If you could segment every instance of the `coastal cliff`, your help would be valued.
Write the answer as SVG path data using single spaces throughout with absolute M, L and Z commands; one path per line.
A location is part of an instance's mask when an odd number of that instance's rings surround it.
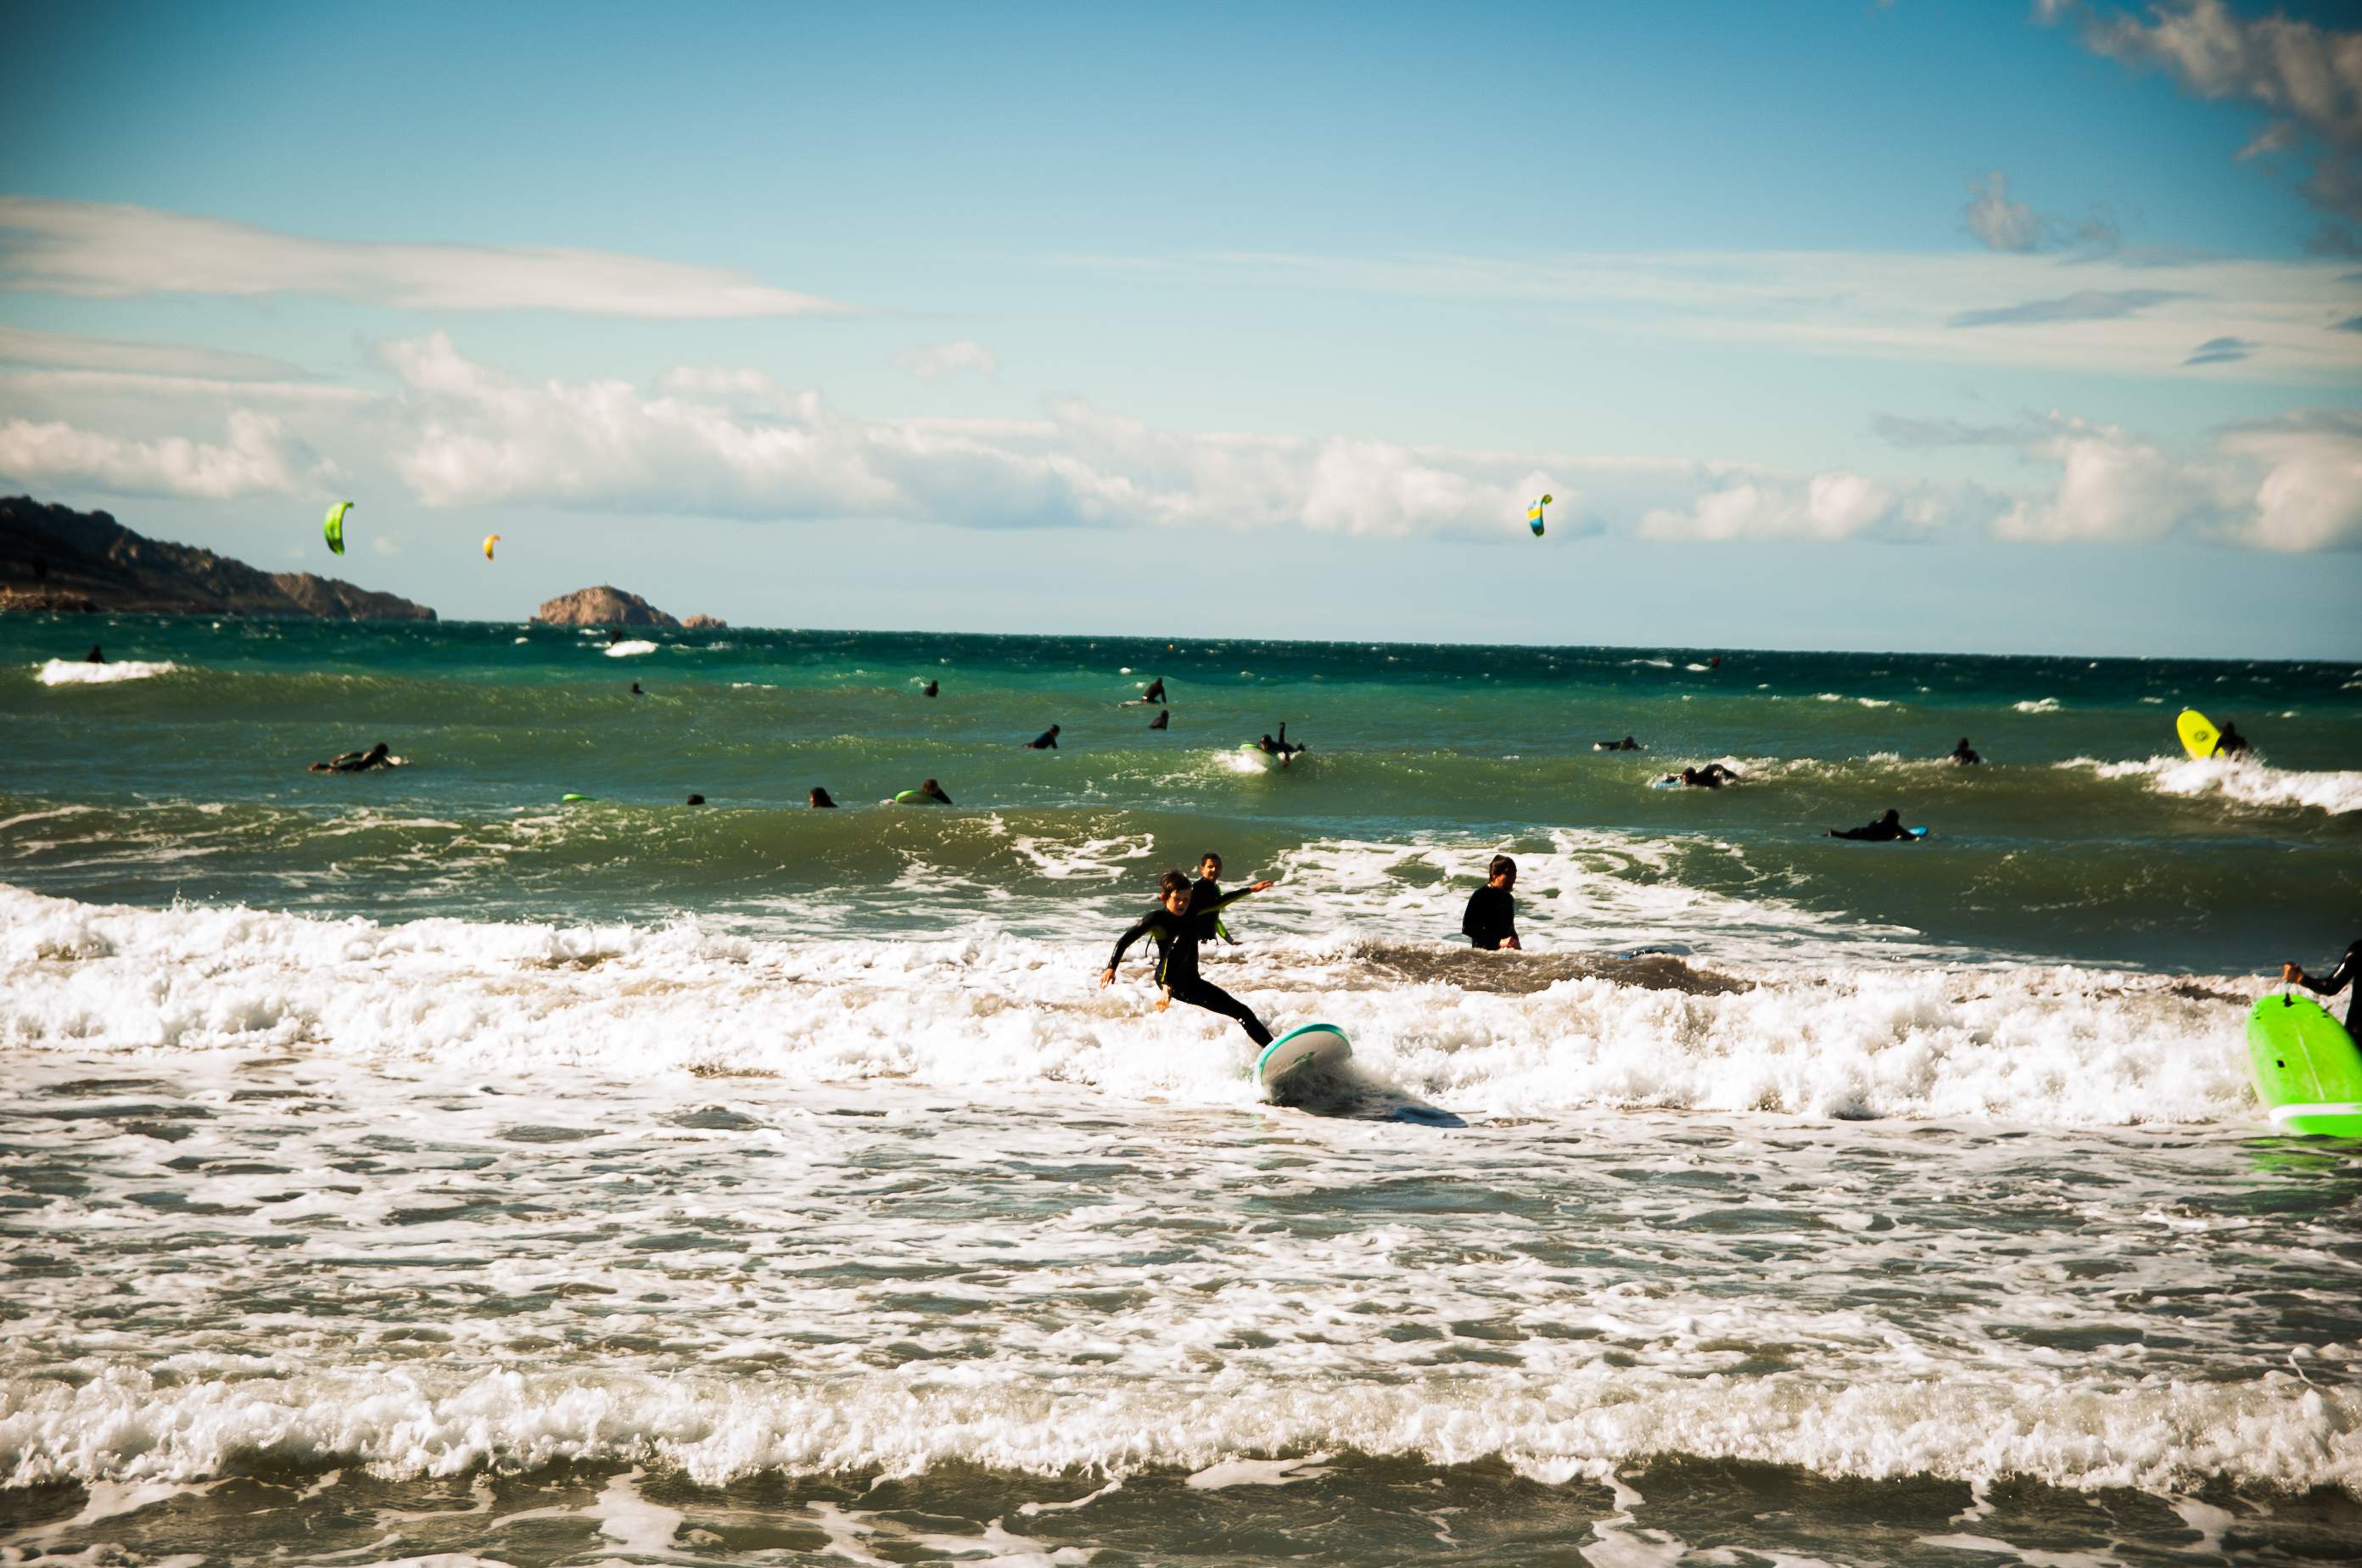
M 0 611 L 233 614 L 271 617 L 435 621 L 436 611 L 405 599 L 306 572 L 266 573 L 241 561 L 194 547 L 147 538 L 104 512 L 83 513 L 20 497 L 0 499 Z

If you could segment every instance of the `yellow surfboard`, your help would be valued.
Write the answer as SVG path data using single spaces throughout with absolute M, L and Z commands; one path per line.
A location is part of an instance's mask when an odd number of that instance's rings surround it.
M 2193 758 L 2206 758 L 2213 755 L 2220 737 L 2218 730 L 2204 715 L 2193 710 L 2185 710 L 2178 717 L 2176 726 L 2182 744 Z

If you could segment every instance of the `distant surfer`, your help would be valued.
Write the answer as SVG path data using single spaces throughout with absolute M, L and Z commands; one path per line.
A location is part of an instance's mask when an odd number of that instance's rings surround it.
M 1267 754 L 1280 757 L 1283 767 L 1287 766 L 1294 756 L 1307 749 L 1303 745 L 1289 745 L 1286 738 L 1286 723 L 1280 725 L 1276 739 L 1267 732 L 1259 740 L 1259 749 Z
M 642 696 L 646 694 L 639 683 L 635 680 L 631 684 L 630 693 L 635 696 Z
M 350 773 L 393 766 L 387 743 L 378 742 L 365 752 L 358 751 L 342 754 L 328 761 L 311 764 L 309 771 L 319 772 Z
M 1980 765 L 1981 759 L 1980 754 L 1971 748 L 1968 737 L 1962 736 L 1949 758 L 1955 765 L 1965 766 Z
M 1060 726 L 1054 723 L 1050 728 L 1025 745 L 1031 749 L 1057 749 L 1057 737 L 1060 733 Z
M 1169 730 L 1169 709 L 1163 709 L 1155 719 L 1152 721 L 1147 727 L 1153 730 Z
M 1462 931 L 1475 948 L 1490 951 L 1522 949 L 1514 923 L 1515 900 L 1513 895 L 1518 871 L 1515 860 L 1506 855 L 1495 856 L 1489 865 L 1487 884 L 1473 890 L 1463 913 Z
M 1144 705 L 1164 704 L 1167 700 L 1164 680 L 1159 677 L 1153 680 L 1139 701 Z
M 1154 940 L 1160 953 L 1154 977 L 1163 990 L 1155 1009 L 1162 1013 L 1175 999 L 1235 1019 L 1258 1046 L 1270 1044 L 1273 1036 L 1251 1010 L 1220 988 L 1203 979 L 1198 972 L 1198 922 L 1233 901 L 1275 885 L 1268 879 L 1214 900 L 1207 910 L 1194 909 L 1192 885 L 1185 872 L 1169 869 L 1160 877 L 1160 902 L 1119 937 L 1099 982 L 1100 989 L 1111 986 L 1126 951 L 1144 936 Z
M 611 646 L 620 644 L 624 639 L 622 628 L 611 626 L 607 630 L 608 642 Z
M 2247 739 L 2237 733 L 2235 723 L 2225 721 L 2213 754 L 2217 756 L 2235 757 L 2249 755 L 2252 748 Z
M 833 809 L 837 804 L 830 796 L 828 791 L 822 787 L 813 787 L 809 792 L 809 807 L 819 809 Z
M 1601 741 L 1594 743 L 1593 749 L 1599 751 L 1634 751 L 1644 749 L 1628 733 L 1620 742 L 1613 741 Z
M 1715 789 L 1726 782 L 1737 782 L 1742 775 L 1718 762 L 1711 762 L 1703 767 L 1684 767 L 1676 775 L 1669 775 L 1660 782 L 1678 784 L 1684 787 Z
M 2357 964 L 2362 964 L 2362 940 L 2351 944 L 2332 974 L 2322 979 L 2313 979 L 2297 964 L 2284 963 L 2282 974 L 2283 982 L 2301 985 L 2319 995 L 2334 997 L 2356 978 Z M 2362 986 L 2356 986 L 2356 999 L 2350 1001 L 2345 1024 L 2351 1036 L 2357 1021 L 2357 1010 L 2362 1010 Z
M 1196 922 L 1198 940 L 1202 943 L 1220 939 L 1236 944 L 1216 910 L 1222 898 L 1219 883 L 1223 863 L 1218 854 L 1209 851 L 1201 859 L 1198 868 L 1198 879 L 1191 888 L 1192 920 Z
M 939 690 L 938 682 L 933 679 L 930 679 L 923 684 L 922 694 L 924 698 L 933 699 L 937 697 Z
M 701 806 L 707 803 L 705 798 L 700 793 L 692 793 L 687 797 L 686 804 L 691 806 Z
M 83 661 L 87 664 L 103 665 L 106 663 L 100 645 L 94 644 Z
M 954 803 L 935 779 L 931 778 L 923 780 L 914 794 L 922 799 L 948 806 Z
M 1908 840 L 1914 837 L 1913 833 L 1900 823 L 1898 811 L 1890 809 L 1878 820 L 1860 827 L 1845 830 L 1827 830 L 1826 836 L 1851 840 L 1882 842 Z

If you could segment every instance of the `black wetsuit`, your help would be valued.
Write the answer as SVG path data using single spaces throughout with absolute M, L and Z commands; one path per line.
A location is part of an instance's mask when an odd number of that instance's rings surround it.
M 1153 730 L 1169 730 L 1169 710 L 1161 710 L 1157 718 L 1151 722 L 1148 727 Z
M 1148 687 L 1140 700 L 1143 704 L 1156 704 L 1164 702 L 1166 699 L 1164 682 L 1161 678 L 1157 678 Z
M 1192 887 L 1191 920 L 1195 922 L 1198 940 L 1202 944 L 1220 939 L 1233 941 L 1217 911 L 1224 898 L 1219 886 L 1212 878 L 1200 878 Z
M 1828 836 L 1843 839 L 1881 842 L 1905 840 L 1913 836 L 1907 828 L 1895 822 L 1882 819 L 1860 827 L 1841 831 L 1832 831 Z
M 2349 946 L 2337 966 L 2329 977 L 2319 978 L 2308 975 L 2298 983 L 2319 995 L 2334 996 L 2356 979 L 2357 964 L 2362 964 L 2362 941 L 2358 941 Z M 2356 999 L 2349 1001 L 2345 1023 L 2348 1034 L 2354 1033 L 2357 1011 L 2362 1011 L 2362 986 L 2356 986 Z
M 938 694 L 939 688 L 937 680 L 928 680 L 922 688 L 922 696 L 928 698 L 935 698 Z
M 1118 939 L 1106 968 L 1112 972 L 1119 966 L 1128 948 L 1144 936 L 1154 939 L 1160 955 L 1155 975 L 1157 983 L 1169 988 L 1172 998 L 1237 1020 L 1258 1046 L 1268 1044 L 1274 1037 L 1246 1005 L 1201 977 L 1198 971 L 1198 922 L 1214 918 L 1221 908 L 1252 891 L 1242 889 L 1216 900 L 1209 910 L 1197 909 L 1194 892 L 1190 912 L 1176 916 L 1159 903 Z
M 1027 745 L 1032 749 L 1058 749 L 1055 728 L 1051 731 L 1046 731 Z
M 1507 889 L 1494 887 L 1489 882 L 1472 892 L 1463 915 L 1462 931 L 1476 949 L 1497 950 L 1503 938 L 1516 936 L 1514 922 L 1514 896 Z

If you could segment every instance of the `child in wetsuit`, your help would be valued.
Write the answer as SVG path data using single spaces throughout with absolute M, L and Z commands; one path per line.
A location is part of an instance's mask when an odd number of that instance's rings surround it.
M 1273 1036 L 1247 1006 L 1200 977 L 1198 971 L 1198 918 L 1213 916 L 1228 903 L 1275 885 L 1268 879 L 1213 900 L 1209 908 L 1195 908 L 1191 880 L 1179 870 L 1167 870 L 1160 879 L 1160 902 L 1119 938 L 1098 984 L 1102 989 L 1111 985 L 1126 951 L 1143 936 L 1153 938 L 1160 950 L 1155 977 L 1164 992 L 1155 1007 L 1162 1012 L 1175 999 L 1235 1019 L 1258 1046 L 1269 1044 Z

